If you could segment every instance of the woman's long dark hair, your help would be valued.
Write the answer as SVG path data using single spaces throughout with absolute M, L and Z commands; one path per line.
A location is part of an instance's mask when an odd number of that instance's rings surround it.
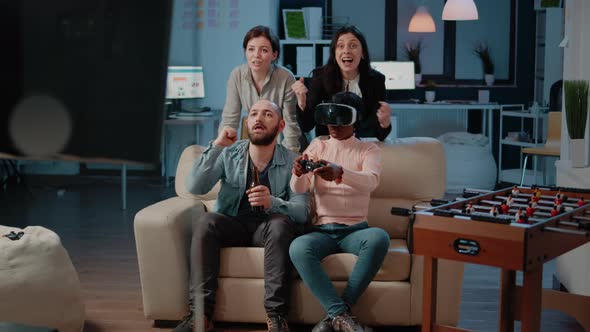
M 325 66 L 321 67 L 323 70 L 322 81 L 327 92 L 332 95 L 338 92 L 342 91 L 342 82 L 343 78 L 339 67 L 335 57 L 335 52 L 337 43 L 340 36 L 347 33 L 353 34 L 360 42 L 362 47 L 363 57 L 360 61 L 358 68 L 360 76 L 360 81 L 366 80 L 370 70 L 370 58 L 366 39 L 360 30 L 355 26 L 351 25 L 349 26 L 345 26 L 337 30 L 331 42 L 330 49 L 330 56 Z

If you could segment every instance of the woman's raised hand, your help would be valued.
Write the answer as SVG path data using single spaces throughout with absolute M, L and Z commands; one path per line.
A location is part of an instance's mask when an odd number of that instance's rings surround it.
M 306 106 L 306 101 L 308 89 L 305 85 L 303 76 L 302 78 L 301 76 L 295 83 L 293 83 L 291 87 L 297 98 L 298 105 L 301 110 L 304 111 Z
M 390 126 L 391 122 L 391 113 L 392 111 L 388 103 L 387 103 L 383 101 L 379 101 L 380 106 L 377 111 L 377 116 L 379 124 L 382 128 L 386 128 Z

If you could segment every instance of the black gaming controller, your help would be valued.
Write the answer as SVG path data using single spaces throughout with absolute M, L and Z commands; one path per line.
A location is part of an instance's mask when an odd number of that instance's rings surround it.
M 300 158 L 299 163 L 303 168 L 305 172 L 305 173 L 310 172 L 311 172 L 316 169 L 327 165 L 323 162 L 314 162 L 310 160 L 301 159 Z

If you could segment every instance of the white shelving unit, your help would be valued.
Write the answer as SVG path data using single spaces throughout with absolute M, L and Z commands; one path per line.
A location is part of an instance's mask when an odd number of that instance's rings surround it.
M 545 141 L 546 137 L 547 111 L 547 107 L 539 107 L 537 112 L 533 112 L 524 109 L 524 105 L 519 104 L 517 105 L 501 105 L 500 112 L 500 123 L 499 130 L 500 140 L 498 156 L 498 182 L 520 183 L 520 177 L 523 164 L 523 154 L 519 150 L 519 167 L 517 170 L 511 169 L 503 169 L 502 165 L 503 159 L 503 155 L 507 146 L 511 146 L 516 147 L 520 150 L 527 147 L 537 147 L 542 145 Z M 527 122 L 532 123 L 532 133 L 529 133 L 530 137 L 530 141 L 520 141 L 507 138 L 508 132 L 505 128 L 504 121 L 509 118 L 520 118 L 520 132 L 525 132 L 525 126 Z M 538 167 L 536 158 L 533 158 L 533 164 L 534 174 L 532 179 L 528 178 L 523 182 L 529 184 L 535 184 L 539 183 L 537 168 Z
M 319 49 L 320 54 L 324 54 L 323 49 L 324 47 L 328 47 L 328 54 L 331 40 L 316 40 L 294 39 L 289 39 L 285 40 L 280 40 L 280 54 L 279 63 L 285 66 L 289 64 L 299 66 L 301 59 L 297 59 L 298 50 L 296 48 L 294 59 L 289 59 L 289 63 L 286 63 L 284 58 L 285 50 L 285 46 L 304 47 L 309 48 L 310 54 L 303 49 L 301 49 L 302 54 L 306 54 L 309 55 L 309 65 L 307 69 L 302 70 L 299 68 L 294 73 L 296 77 L 307 76 L 312 69 L 322 65 L 327 61 L 327 57 L 322 56 L 319 59 L 316 55 Z

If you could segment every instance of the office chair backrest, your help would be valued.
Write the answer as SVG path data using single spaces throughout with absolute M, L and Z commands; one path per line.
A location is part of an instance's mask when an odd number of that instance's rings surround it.
M 561 142 L 561 132 L 562 112 L 548 112 L 548 128 L 547 139 L 544 147 L 560 150 Z
M 562 104 L 563 82 L 562 80 L 558 80 L 552 84 L 550 90 L 549 107 L 549 111 L 552 112 L 561 112 L 562 108 Z

